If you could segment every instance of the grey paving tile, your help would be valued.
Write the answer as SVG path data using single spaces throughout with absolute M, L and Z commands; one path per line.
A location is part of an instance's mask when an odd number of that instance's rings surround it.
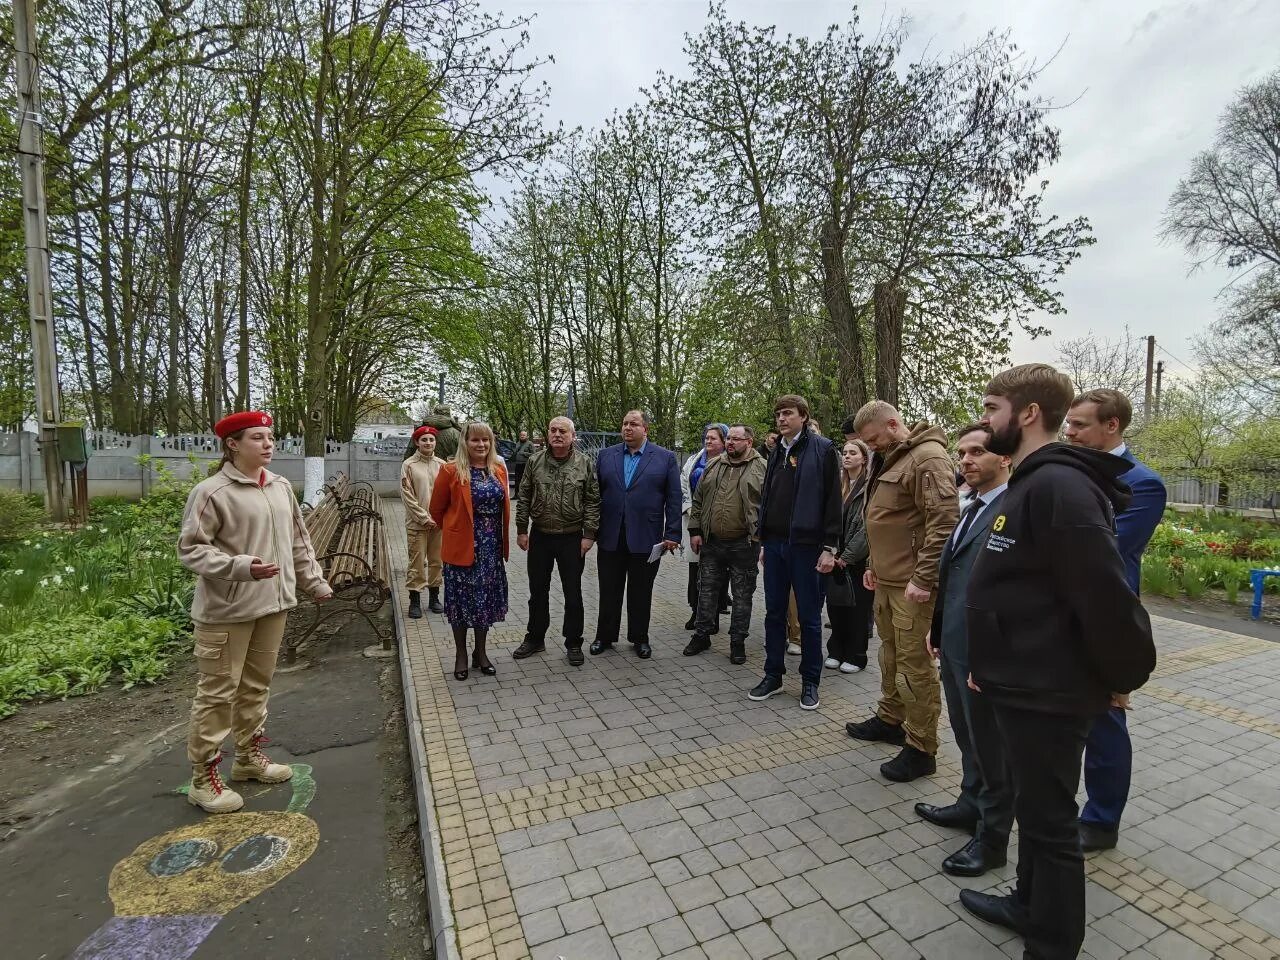
M 650 925 L 676 915 L 677 911 L 665 889 L 653 878 L 600 893 L 593 899 L 609 933 L 615 935 Z
M 993 954 L 993 945 L 970 927 L 961 922 L 956 922 L 912 942 L 910 946 L 926 960 L 988 960 Z
M 577 868 L 567 846 L 562 839 L 532 847 L 503 856 L 503 863 L 510 885 L 514 888 L 575 872 Z
M 643 928 L 616 937 L 613 942 L 621 960 L 656 960 L 662 955 L 648 930 Z
M 575 933 L 597 925 L 601 922 L 598 912 L 592 900 L 588 898 L 562 904 L 557 909 L 566 933 Z
M 577 866 L 582 869 L 621 859 L 639 853 L 637 848 L 626 828 L 620 825 L 581 835 L 570 837 L 566 842 Z
M 851 858 L 805 872 L 805 878 L 830 905 L 838 910 L 869 899 L 885 892 L 887 888 L 865 868 Z
M 910 885 L 883 894 L 869 901 L 869 906 L 888 923 L 890 927 L 909 941 L 946 926 L 956 918 L 952 911 L 918 885 Z
M 512 893 L 518 914 L 533 913 L 568 902 L 571 898 L 567 885 L 561 877 L 555 877 L 550 879 L 518 888 Z
M 818 960 L 857 942 L 860 938 L 825 902 L 819 901 L 774 918 L 770 927 L 797 960 Z
M 1212 953 L 1175 930 L 1168 930 L 1148 944 L 1145 949 L 1161 960 L 1213 960 Z
M 632 838 L 645 858 L 652 863 L 685 853 L 702 845 L 690 827 L 682 821 L 674 821 L 650 827 L 632 834 Z
M 597 926 L 586 930 L 534 947 L 532 954 L 533 960 L 567 960 L 579 958 L 595 960 L 620 960 L 605 926 Z

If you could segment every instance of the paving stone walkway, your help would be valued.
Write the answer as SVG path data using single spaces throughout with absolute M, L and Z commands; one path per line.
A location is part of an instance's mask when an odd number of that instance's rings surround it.
M 824 674 L 819 711 L 800 710 L 794 658 L 788 658 L 787 694 L 759 704 L 745 698 L 763 668 L 763 593 L 758 591 L 747 665 L 729 665 L 725 633 L 700 657 L 685 658 L 685 563 L 663 559 L 655 593 L 649 662 L 636 659 L 627 644 L 574 669 L 557 646 L 519 663 L 508 655 L 524 636 L 528 596 L 524 554 L 512 549 L 509 619 L 490 634 L 497 675 L 454 682 L 452 637 L 442 616 L 406 621 L 406 643 L 459 955 L 467 960 L 617 960 L 768 958 L 875 960 L 1021 957 L 1021 939 L 970 917 L 958 904 L 959 889 L 1008 887 L 1015 865 L 974 881 L 948 877 L 939 865 L 965 838 L 920 821 L 911 810 L 915 801 L 948 802 L 959 784 L 959 755 L 945 726 L 938 776 L 904 786 L 883 781 L 877 768 L 895 749 L 847 739 L 842 724 L 869 716 L 878 697 L 877 667 L 861 674 Z M 1149 685 L 1133 697 L 1134 785 L 1118 849 L 1089 858 L 1087 957 L 1097 960 L 1277 960 L 1280 950 L 1280 644 L 1163 618 L 1154 618 L 1161 665 Z M 589 642 L 598 600 L 593 551 L 584 578 Z M 406 559 L 404 536 L 390 536 L 398 584 Z M 401 505 L 383 501 L 389 531 L 403 530 Z M 559 624 L 558 585 L 552 584 L 553 631 Z

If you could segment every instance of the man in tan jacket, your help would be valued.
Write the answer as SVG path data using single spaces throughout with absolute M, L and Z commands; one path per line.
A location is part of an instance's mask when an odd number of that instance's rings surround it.
M 410 600 L 408 616 L 415 619 L 422 617 L 420 594 L 425 585 L 429 590 L 429 610 L 434 613 L 443 613 L 440 597 L 442 582 L 442 566 L 441 555 L 442 533 L 428 511 L 434 483 L 443 463 L 435 456 L 437 428 L 424 424 L 415 430 L 412 438 L 417 451 L 402 464 L 400 491 L 405 510 L 409 558 L 407 584 Z
M 892 781 L 905 782 L 936 772 L 937 730 L 941 704 L 939 675 L 923 643 L 932 621 L 941 553 L 958 520 L 959 508 L 953 465 L 942 430 L 921 421 L 908 429 L 895 407 L 878 399 L 863 406 L 854 417 L 854 428 L 861 439 L 879 455 L 879 465 L 869 484 L 865 525 L 870 553 L 863 586 L 875 592 L 875 617 L 881 642 L 880 657 L 882 696 L 873 718 L 845 726 L 852 738 L 904 745 L 900 755 L 881 766 L 881 774 Z

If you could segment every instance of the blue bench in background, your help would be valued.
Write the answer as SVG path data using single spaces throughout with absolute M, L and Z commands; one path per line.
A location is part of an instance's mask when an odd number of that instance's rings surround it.
M 1262 607 L 1264 584 L 1267 577 L 1280 577 L 1280 569 L 1251 569 L 1250 574 L 1251 583 L 1253 590 L 1253 599 L 1251 609 L 1251 617 L 1255 620 L 1260 619 Z

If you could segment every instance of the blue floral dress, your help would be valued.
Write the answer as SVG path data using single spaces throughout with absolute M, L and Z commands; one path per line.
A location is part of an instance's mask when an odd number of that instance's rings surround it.
M 472 627 L 484 629 L 504 620 L 508 607 L 508 586 L 502 554 L 504 492 L 499 481 L 480 468 L 471 467 L 470 481 L 474 526 L 474 562 L 470 567 L 444 563 L 445 615 L 450 624 L 457 627 Z

